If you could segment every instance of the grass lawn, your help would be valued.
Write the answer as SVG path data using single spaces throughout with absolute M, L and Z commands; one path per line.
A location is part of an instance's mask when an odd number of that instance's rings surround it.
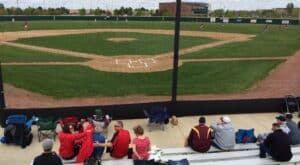
M 170 95 L 171 87 L 171 70 L 167 71 L 148 73 L 116 73 L 96 71 L 87 67 L 79 66 L 3 66 L 4 81 L 17 87 L 57 98 L 83 97 L 98 96 L 117 96 L 140 95 Z M 244 91 L 252 86 L 256 82 L 262 79 L 274 68 L 283 61 L 279 60 L 270 60 L 266 61 L 238 61 L 226 62 L 186 63 L 179 70 L 179 79 L 178 90 L 179 94 L 196 94 L 219 93 L 232 93 Z
M 77 57 L 73 57 L 57 54 L 45 52 L 36 51 L 32 50 L 25 49 L 12 47 L 8 46 L 0 45 L 0 61 L 3 62 L 72 62 L 87 61 L 88 59 Z
M 174 29 L 174 21 L 131 21 L 127 22 L 123 21 L 96 21 L 98 22 L 90 21 L 29 21 L 29 29 L 32 30 L 55 29 L 80 29 L 103 28 L 130 28 L 137 29 L 135 28 L 142 29 Z M 212 23 L 190 22 L 181 22 L 181 30 L 209 31 L 224 32 L 240 33 L 255 34 L 262 32 L 265 25 L 255 24 L 232 24 Z M 24 21 L 17 21 L 15 22 L 1 22 L 0 27 L 0 32 L 11 31 L 24 31 Z M 200 29 L 201 24 L 205 24 L 205 27 Z M 278 27 L 278 25 L 272 25 L 269 27 Z
M 257 34 L 255 39 L 247 42 L 235 43 L 226 44 L 221 46 L 215 47 L 192 53 L 180 57 L 184 59 L 207 58 L 220 58 L 243 57 L 255 57 L 288 56 L 293 55 L 296 51 L 300 50 L 300 34 L 300 27 L 296 28 L 291 28 L 282 30 L 276 29 L 271 29 L 271 31 Z
M 40 46 L 76 51 L 81 52 L 92 53 L 110 56 L 117 55 L 152 55 L 172 51 L 173 47 L 173 35 L 151 34 L 136 33 L 108 32 L 103 33 L 99 33 L 81 34 L 71 35 L 55 36 L 45 37 L 25 38 L 17 40 L 16 42 L 21 43 Z M 209 38 L 191 37 L 181 37 L 181 43 L 180 47 L 185 48 L 197 45 L 199 45 L 211 42 L 215 40 Z M 138 40 L 127 42 L 118 42 L 106 41 L 110 38 L 134 38 Z

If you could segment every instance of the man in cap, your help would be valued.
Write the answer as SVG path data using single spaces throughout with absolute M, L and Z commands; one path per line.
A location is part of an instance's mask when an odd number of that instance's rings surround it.
M 291 133 L 290 132 L 290 130 L 286 123 L 286 119 L 285 116 L 281 115 L 280 115 L 276 117 L 277 122 L 280 126 L 280 130 L 281 128 L 283 132 L 287 134 Z
M 44 152 L 40 155 L 34 158 L 33 165 L 62 165 L 62 161 L 56 153 L 52 151 L 53 145 L 53 140 L 49 139 L 45 139 L 42 144 Z
M 235 142 L 235 130 L 232 124 L 231 123 L 231 119 L 227 116 L 223 116 L 220 118 L 220 122 L 215 124 L 212 124 L 211 127 L 213 130 L 213 135 L 214 139 L 213 140 L 213 144 L 217 147 L 223 150 L 229 150 L 234 148 Z
M 286 124 L 290 131 L 288 135 L 289 135 L 290 139 L 292 145 L 295 145 L 300 144 L 300 131 L 297 124 L 292 120 L 293 116 L 291 113 L 286 113 L 285 116 L 286 120 Z

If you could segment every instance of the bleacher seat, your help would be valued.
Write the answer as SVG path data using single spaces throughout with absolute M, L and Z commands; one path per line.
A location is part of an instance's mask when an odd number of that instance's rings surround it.
M 248 165 L 254 165 L 265 164 L 270 165 L 279 164 L 288 165 L 292 164 L 295 165 L 300 164 L 300 147 L 295 145 L 292 149 L 293 155 L 293 159 L 288 162 L 277 162 L 273 160 L 269 157 L 269 158 L 262 159 L 258 157 L 259 151 L 257 146 L 256 149 L 253 145 L 246 145 L 242 144 L 243 145 L 237 145 L 236 150 L 223 152 L 219 150 L 220 151 L 213 151 L 216 149 L 212 149 L 212 152 L 204 153 L 191 152 L 188 148 L 178 148 L 162 149 L 163 153 L 161 157 L 162 161 L 174 160 L 178 160 L 186 158 L 188 159 L 191 165 L 206 165 L 210 164 L 217 165 L 241 165 L 239 164 Z M 120 165 L 118 164 L 127 165 L 132 165 L 133 161 L 129 159 L 124 159 L 120 160 L 111 160 L 102 162 L 103 165 Z M 248 146 L 251 148 L 246 148 Z
M 189 147 L 180 147 L 178 148 L 170 148 L 162 149 L 162 154 L 164 155 L 181 154 L 195 154 L 199 153 L 193 150 Z M 258 146 L 254 143 L 247 143 L 245 144 L 236 144 L 234 148 L 230 151 L 234 151 L 251 150 L 258 149 Z M 210 153 L 215 152 L 223 152 L 223 151 L 219 149 L 212 146 L 208 152 Z

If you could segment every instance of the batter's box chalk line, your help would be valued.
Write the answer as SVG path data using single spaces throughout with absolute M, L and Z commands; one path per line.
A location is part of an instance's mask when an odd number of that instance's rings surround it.
M 129 69 L 130 68 L 148 68 L 149 66 L 149 64 L 153 64 L 157 63 L 155 59 L 151 58 L 146 58 L 144 59 L 134 59 L 136 60 L 130 59 L 115 59 L 115 63 L 118 65 L 127 65 Z

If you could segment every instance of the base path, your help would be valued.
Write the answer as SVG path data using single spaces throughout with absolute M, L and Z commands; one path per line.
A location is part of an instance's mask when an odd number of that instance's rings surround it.
M 104 71 L 117 72 L 147 72 L 162 71 L 171 69 L 173 64 L 173 51 L 168 52 L 151 56 L 147 55 L 131 55 L 109 56 L 79 52 L 50 48 L 43 47 L 10 42 L 22 38 L 26 38 L 48 36 L 56 36 L 63 35 L 80 34 L 102 32 L 124 32 L 137 33 L 156 34 L 173 35 L 173 30 L 166 30 L 132 29 L 82 29 L 78 30 L 39 30 L 31 31 L 9 32 L 5 32 L 0 35 L 0 44 L 33 50 L 42 51 L 60 54 L 77 57 L 89 58 L 90 60 L 86 62 L 82 62 L 80 65 L 88 66 L 96 70 Z M 218 40 L 211 43 L 193 46 L 189 48 L 181 49 L 179 54 L 182 55 L 195 52 L 204 49 L 214 47 L 228 43 L 237 42 L 244 42 L 252 39 L 255 35 L 240 34 L 234 33 L 201 32 L 197 31 L 181 31 L 181 36 L 204 37 L 212 38 Z M 129 40 L 128 38 L 117 38 L 118 41 L 125 40 Z M 129 39 L 134 41 L 134 37 Z M 180 61 L 179 65 L 183 64 Z M 120 63 L 117 61 L 122 61 Z
M 272 98 L 279 98 L 291 94 L 296 96 L 300 96 L 300 73 L 299 75 L 300 67 L 300 50 L 296 54 L 288 58 L 286 62 L 277 67 L 267 78 L 258 83 L 252 88 L 247 91 L 241 93 L 235 94 L 222 94 L 200 95 L 192 95 L 178 96 L 178 100 L 218 100 L 241 99 L 249 99 Z M 24 108 L 53 107 L 76 106 L 101 105 L 120 104 L 135 103 L 139 103 L 159 101 L 168 101 L 172 98 L 169 96 L 138 96 L 116 97 L 102 97 L 80 98 L 65 99 L 57 100 L 50 97 L 27 91 L 22 89 L 16 88 L 8 84 L 4 84 L 5 96 L 7 107 L 12 108 Z
M 173 30 L 155 30 L 133 29 L 81 29 L 79 30 L 43 30 L 20 32 L 5 32 L 0 34 L 0 44 L 8 45 L 28 49 L 50 52 L 72 56 L 79 57 L 89 58 L 90 60 L 86 62 L 49 62 L 27 63 L 5 63 L 2 65 L 84 65 L 102 71 L 125 72 L 149 72 L 167 70 L 172 68 L 172 60 L 173 52 L 169 52 L 152 56 L 138 55 L 126 55 L 110 57 L 92 54 L 63 50 L 21 44 L 10 42 L 19 38 L 26 38 L 44 36 L 53 36 L 71 34 L 76 34 L 102 32 L 130 32 L 154 34 L 162 34 L 173 35 Z M 273 57 L 239 58 L 199 59 L 188 59 L 180 60 L 180 65 L 185 62 L 227 61 L 244 60 L 259 60 L 282 59 L 286 59 L 286 62 L 277 67 L 270 75 L 247 91 L 237 94 L 224 94 L 202 95 L 192 95 L 178 96 L 178 100 L 213 100 L 244 99 L 273 98 L 282 97 L 289 94 L 300 96 L 300 73 L 300 51 L 293 56 L 289 57 Z M 142 96 L 110 97 L 99 97 L 83 98 L 61 99 L 59 100 L 39 94 L 17 88 L 8 84 L 4 84 L 6 105 L 10 108 L 31 108 L 77 106 L 99 105 L 139 103 L 158 101 L 168 101 L 172 98 L 169 96 Z M 208 44 L 200 45 L 180 50 L 180 55 L 183 55 L 205 49 L 233 42 L 241 42 L 249 40 L 256 36 L 251 35 L 223 33 L 188 31 L 182 31 L 181 36 L 188 36 L 209 37 L 219 40 Z

